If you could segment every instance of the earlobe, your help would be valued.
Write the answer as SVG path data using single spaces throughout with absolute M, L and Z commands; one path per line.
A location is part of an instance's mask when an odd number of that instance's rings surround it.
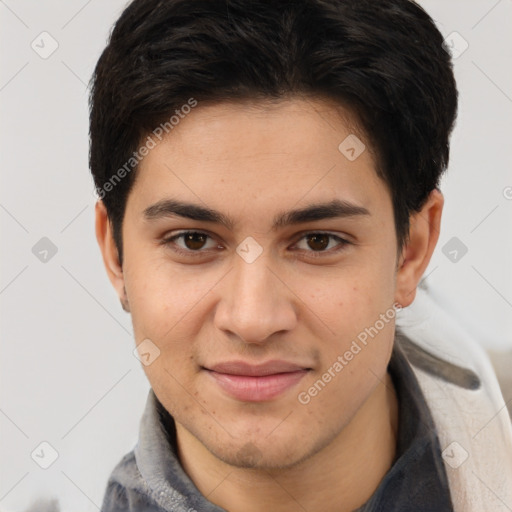
M 415 297 L 417 286 L 429 263 L 438 240 L 440 231 L 441 219 L 444 200 L 442 193 L 436 188 L 430 194 L 426 202 L 419 212 L 414 213 L 410 218 L 409 239 L 402 251 L 396 279 L 395 301 L 405 307 L 411 304 Z
M 114 287 L 117 293 L 122 306 L 125 311 L 129 312 L 129 307 L 124 284 L 124 278 L 122 266 L 119 261 L 119 254 L 114 240 L 112 226 L 105 207 L 102 201 L 98 200 L 95 207 L 95 226 L 96 236 L 101 252 L 106 271 L 110 281 Z
M 129 302 L 128 301 L 127 297 L 126 290 L 123 285 L 123 295 L 120 299 L 121 305 L 124 311 L 126 312 L 130 312 Z

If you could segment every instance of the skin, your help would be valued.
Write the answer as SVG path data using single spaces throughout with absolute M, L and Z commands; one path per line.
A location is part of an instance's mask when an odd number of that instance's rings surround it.
M 394 320 L 389 321 L 332 380 L 305 405 L 297 397 L 316 383 L 365 328 L 370 327 L 396 303 L 404 307 L 410 304 L 437 242 L 443 203 L 441 192 L 434 190 L 422 210 L 411 217 L 410 240 L 398 253 L 390 191 L 376 173 L 374 158 L 350 113 L 325 100 L 292 98 L 276 103 L 199 105 L 142 160 L 128 201 L 123 225 L 124 260 L 121 268 L 107 213 L 101 200 L 96 205 L 96 232 L 109 278 L 132 319 L 137 344 L 148 338 L 160 349 L 160 356 L 143 368 L 156 395 L 176 421 L 179 456 L 184 469 L 207 499 L 232 512 L 319 510 L 330 512 L 350 511 L 367 501 L 391 466 L 395 454 L 399 404 L 387 368 L 394 340 Z M 274 359 L 289 361 L 310 369 L 298 383 L 274 399 L 261 402 L 242 401 L 227 395 L 203 368 L 223 361 L 242 360 L 254 364 Z M 271 230 L 273 218 L 281 212 L 339 199 L 367 208 L 369 214 L 314 220 Z M 170 198 L 212 208 L 232 217 L 234 226 L 173 216 L 147 220 L 143 211 L 159 201 Z M 354 132 L 368 147 L 355 161 L 349 161 L 338 149 L 339 143 Z M 249 236 L 256 240 L 263 252 L 250 264 L 235 249 Z M 198 230 L 210 236 L 187 244 L 183 237 L 165 245 L 161 241 L 184 230 Z M 330 244 L 324 249 L 305 235 L 321 231 L 350 241 L 342 246 L 337 238 L 321 238 Z M 176 246 L 189 253 L 177 254 Z

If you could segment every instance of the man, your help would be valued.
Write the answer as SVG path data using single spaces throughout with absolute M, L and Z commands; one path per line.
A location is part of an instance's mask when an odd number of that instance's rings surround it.
M 491 489 L 498 498 L 477 498 L 470 480 L 444 463 L 445 440 L 458 431 L 456 425 L 440 428 L 443 417 L 469 392 L 485 389 L 489 378 L 423 349 L 395 329 L 397 312 L 411 305 L 438 238 L 444 197 L 437 187 L 449 157 L 449 138 L 456 114 L 457 94 L 449 56 L 431 18 L 411 1 L 311 0 L 305 1 L 135 0 L 124 10 L 96 67 L 91 98 L 90 163 L 99 198 L 96 209 L 96 232 L 107 272 L 124 308 L 132 317 L 136 345 L 151 387 L 137 446 L 115 468 L 106 489 L 102 511 L 273 511 L 482 510 L 482 502 L 495 509 L 507 500 L 507 469 L 497 471 Z M 510 424 L 500 424 L 501 461 L 495 461 L 502 469 L 511 445 Z M 455 390 L 450 399 L 432 400 L 435 386 Z M 462 459 L 454 444 L 447 457 Z

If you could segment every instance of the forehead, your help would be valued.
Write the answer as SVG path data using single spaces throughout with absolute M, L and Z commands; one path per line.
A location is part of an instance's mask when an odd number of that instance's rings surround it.
M 170 145 L 188 156 L 200 156 L 202 148 L 208 149 L 209 155 L 229 159 L 239 157 L 252 158 L 260 158 L 274 154 L 287 154 L 289 159 L 299 158 L 305 156 L 318 156 L 318 151 L 323 151 L 328 147 L 336 150 L 340 142 L 348 135 L 352 134 L 361 139 L 365 138 L 358 126 L 354 115 L 340 105 L 328 100 L 299 98 L 291 98 L 284 100 L 269 100 L 256 102 L 244 101 L 199 105 L 190 113 L 183 117 L 167 138 Z
M 287 203 L 296 203 L 307 199 L 311 202 L 338 198 L 368 207 L 377 201 L 389 199 L 382 182 L 375 170 L 375 162 L 369 146 L 351 113 L 330 101 L 315 99 L 289 99 L 276 102 L 238 102 L 198 105 L 177 124 L 142 160 L 137 171 L 134 199 L 142 206 L 161 199 L 163 195 L 184 196 L 191 200 L 229 206 L 241 201 L 246 205 L 257 200 L 259 205 L 272 209 Z

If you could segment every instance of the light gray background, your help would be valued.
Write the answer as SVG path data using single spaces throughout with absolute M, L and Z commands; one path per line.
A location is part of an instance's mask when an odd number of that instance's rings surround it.
M 138 423 L 149 387 L 139 363 L 134 356 L 130 317 L 123 312 L 104 271 L 93 229 L 94 200 L 88 166 L 88 82 L 111 27 L 126 1 L 74 0 L 70 1 L 0 0 L 1 67 L 0 72 L 0 129 L 1 159 L 0 222 L 2 246 L 0 285 L 1 316 L 0 421 L 0 511 L 22 511 L 39 496 L 58 496 L 63 510 L 98 511 L 108 475 L 123 454 L 132 449 L 137 439 Z M 460 95 L 460 113 L 452 141 L 451 163 L 442 187 L 446 200 L 440 243 L 426 275 L 433 292 L 487 348 L 512 349 L 512 155 L 510 138 L 512 111 L 512 1 L 425 0 L 421 2 L 446 37 L 455 31 L 470 45 L 454 62 Z M 43 440 L 49 442 L 59 454 L 57 461 L 44 471 L 30 456 Z M 45 60 L 30 47 L 45 30 L 58 42 L 58 49 Z M 31 250 L 42 237 L 48 237 L 59 251 L 42 263 Z M 454 263 L 442 252 L 442 248 L 456 236 L 469 250 Z M 51 455 L 45 448 L 36 450 L 41 461 Z

